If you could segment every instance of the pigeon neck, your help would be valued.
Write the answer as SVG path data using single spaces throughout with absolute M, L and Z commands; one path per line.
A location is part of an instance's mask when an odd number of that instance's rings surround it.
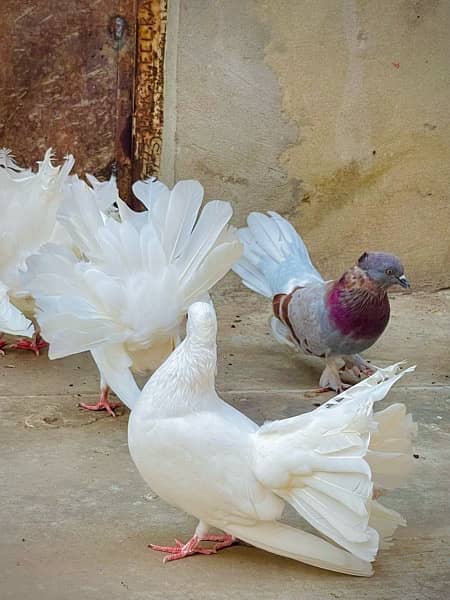
M 216 346 L 210 342 L 203 344 L 189 336 L 175 350 L 167 360 L 155 373 L 148 382 L 150 386 L 146 395 L 149 415 L 168 418 L 177 417 L 210 408 L 211 396 L 215 391 L 216 353 Z
M 363 270 L 356 266 L 345 273 L 341 278 L 331 285 L 327 299 L 330 319 L 341 333 L 355 338 L 376 339 L 384 330 L 389 320 L 390 310 L 389 302 L 386 290 L 369 278 Z
M 215 341 L 214 342 L 202 340 L 193 336 L 189 336 L 186 340 L 185 352 L 183 353 L 185 373 L 183 379 L 194 389 L 214 389 L 217 359 L 217 349 Z

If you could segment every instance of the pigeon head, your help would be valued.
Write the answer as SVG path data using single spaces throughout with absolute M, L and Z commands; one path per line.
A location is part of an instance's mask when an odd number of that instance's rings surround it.
M 216 338 L 217 328 L 217 321 L 214 306 L 208 302 L 196 302 L 190 306 L 188 310 L 187 333 L 189 337 L 194 337 L 197 339 L 207 342 L 209 341 L 214 342 Z
M 409 288 L 410 284 L 404 273 L 404 269 L 399 259 L 394 255 L 388 253 L 378 252 L 366 252 L 358 259 L 358 267 L 365 271 L 370 279 L 374 281 L 384 288 L 388 288 L 393 285 L 398 284 L 405 288 Z

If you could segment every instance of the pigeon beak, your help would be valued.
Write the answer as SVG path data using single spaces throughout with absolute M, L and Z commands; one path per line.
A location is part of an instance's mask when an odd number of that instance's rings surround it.
M 398 276 L 397 279 L 398 283 L 404 288 L 409 288 L 411 287 L 409 282 L 405 275 L 400 275 L 402 276 Z

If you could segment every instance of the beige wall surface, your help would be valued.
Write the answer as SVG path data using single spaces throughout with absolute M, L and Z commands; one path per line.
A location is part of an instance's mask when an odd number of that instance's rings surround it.
M 399 254 L 416 289 L 438 289 L 450 286 L 450 1 L 444 0 L 173 0 L 169 1 L 165 90 L 166 111 L 161 178 L 169 182 L 184 178 L 197 178 L 204 184 L 207 197 L 231 199 L 235 210 L 234 224 L 243 225 L 250 210 L 276 210 L 290 219 L 305 239 L 315 263 L 326 277 L 336 276 L 366 250 L 387 250 Z

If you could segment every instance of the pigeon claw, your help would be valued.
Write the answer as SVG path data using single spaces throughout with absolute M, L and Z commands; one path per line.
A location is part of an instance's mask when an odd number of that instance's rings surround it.
M 36 356 L 40 356 L 40 351 L 48 347 L 50 345 L 39 335 L 41 334 L 37 334 L 31 338 L 23 338 L 19 340 L 15 343 L 9 346 L 9 347 L 13 349 L 24 350 L 32 351 Z
M 153 544 L 149 544 L 148 547 L 153 550 L 165 553 L 168 555 L 163 558 L 164 563 L 180 559 L 197 554 L 209 555 L 214 554 L 221 549 L 232 545 L 237 541 L 233 536 L 224 534 L 226 535 L 206 535 L 201 538 L 194 535 L 188 542 L 184 543 L 179 540 L 175 539 L 175 546 L 161 546 Z M 215 542 L 212 547 L 204 547 L 200 545 L 202 541 L 206 541 Z
M 0 334 L 0 356 L 5 356 L 6 352 L 2 349 L 8 347 L 8 342 L 3 338 L 3 334 Z
M 121 402 L 114 403 L 110 403 L 108 399 L 101 398 L 98 403 L 94 405 L 90 405 L 85 403 L 79 403 L 78 406 L 86 410 L 93 411 L 99 411 L 106 410 L 108 414 L 112 416 L 112 417 L 116 417 L 116 414 L 114 412 L 115 409 L 121 406 Z

